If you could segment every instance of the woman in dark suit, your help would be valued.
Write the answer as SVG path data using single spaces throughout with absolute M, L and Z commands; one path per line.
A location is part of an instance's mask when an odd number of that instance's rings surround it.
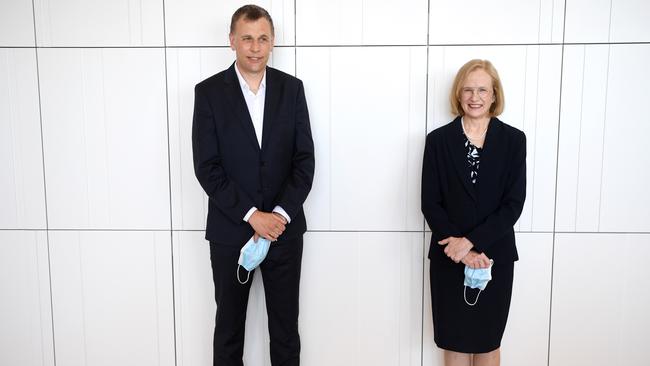
M 526 188 L 526 140 L 523 132 L 496 119 L 504 109 L 503 89 L 497 72 L 488 60 L 470 60 L 457 72 L 450 95 L 452 113 L 458 116 L 453 121 L 433 131 L 427 136 L 422 173 L 422 211 L 432 232 L 432 239 L 429 251 L 431 292 L 435 343 L 444 350 L 445 366 L 469 366 L 500 365 L 500 345 L 507 319 L 511 297 L 514 262 L 518 259 L 513 226 L 519 217 L 524 204 Z M 473 268 L 482 273 L 491 272 L 492 279 L 483 291 L 464 286 L 466 267 L 471 274 Z

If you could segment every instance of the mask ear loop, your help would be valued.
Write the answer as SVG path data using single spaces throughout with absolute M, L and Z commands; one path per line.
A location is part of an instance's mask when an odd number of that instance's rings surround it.
M 476 298 L 474 302 L 473 303 L 469 303 L 467 300 L 466 296 L 466 292 L 467 286 L 464 286 L 464 299 L 467 305 L 472 306 L 476 305 L 476 304 L 478 301 L 480 295 L 482 291 L 483 290 L 479 290 L 479 293 L 478 293 Z
M 247 271 L 247 276 L 245 281 L 243 282 L 241 281 L 239 273 L 239 268 L 240 270 L 241 265 L 238 265 L 237 269 L 236 270 L 236 275 L 239 283 L 243 285 L 247 283 L 249 280 L 250 276 L 250 272 Z

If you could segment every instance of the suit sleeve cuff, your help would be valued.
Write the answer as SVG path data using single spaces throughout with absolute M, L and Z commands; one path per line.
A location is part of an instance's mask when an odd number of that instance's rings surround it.
M 281 215 L 286 219 L 287 223 L 290 223 L 291 221 L 290 217 L 289 216 L 285 210 L 281 207 L 279 206 L 275 206 L 274 210 L 272 211 Z
M 464 236 L 472 243 L 473 247 L 471 248 L 479 253 L 482 253 L 486 250 L 478 243 L 480 243 L 479 238 L 477 238 L 475 234 L 472 232 Z
M 243 219 L 246 222 L 248 222 L 250 218 L 255 211 L 257 211 L 257 209 L 256 207 L 252 207 L 246 214 Z

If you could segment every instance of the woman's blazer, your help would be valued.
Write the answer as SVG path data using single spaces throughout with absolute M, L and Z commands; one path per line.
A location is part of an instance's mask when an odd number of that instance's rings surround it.
M 518 260 L 513 226 L 521 214 L 526 194 L 526 138 L 523 132 L 502 122 L 496 118 L 492 118 L 489 124 L 480 160 L 477 182 L 472 185 L 461 123 L 461 118 L 457 117 L 452 122 L 433 131 L 427 135 L 423 164 L 422 176 L 421 209 L 432 232 L 429 259 L 439 258 L 453 264 L 444 253 L 444 248 L 436 242 L 450 236 L 467 238 L 473 243 L 475 252 L 484 253 L 498 264 L 505 262 Z

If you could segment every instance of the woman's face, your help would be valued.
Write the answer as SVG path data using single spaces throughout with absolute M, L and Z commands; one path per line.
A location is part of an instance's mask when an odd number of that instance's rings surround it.
M 489 74 L 482 69 L 477 69 L 470 72 L 462 85 L 460 93 L 460 103 L 466 117 L 477 119 L 490 117 L 490 108 L 495 99 L 492 80 Z

